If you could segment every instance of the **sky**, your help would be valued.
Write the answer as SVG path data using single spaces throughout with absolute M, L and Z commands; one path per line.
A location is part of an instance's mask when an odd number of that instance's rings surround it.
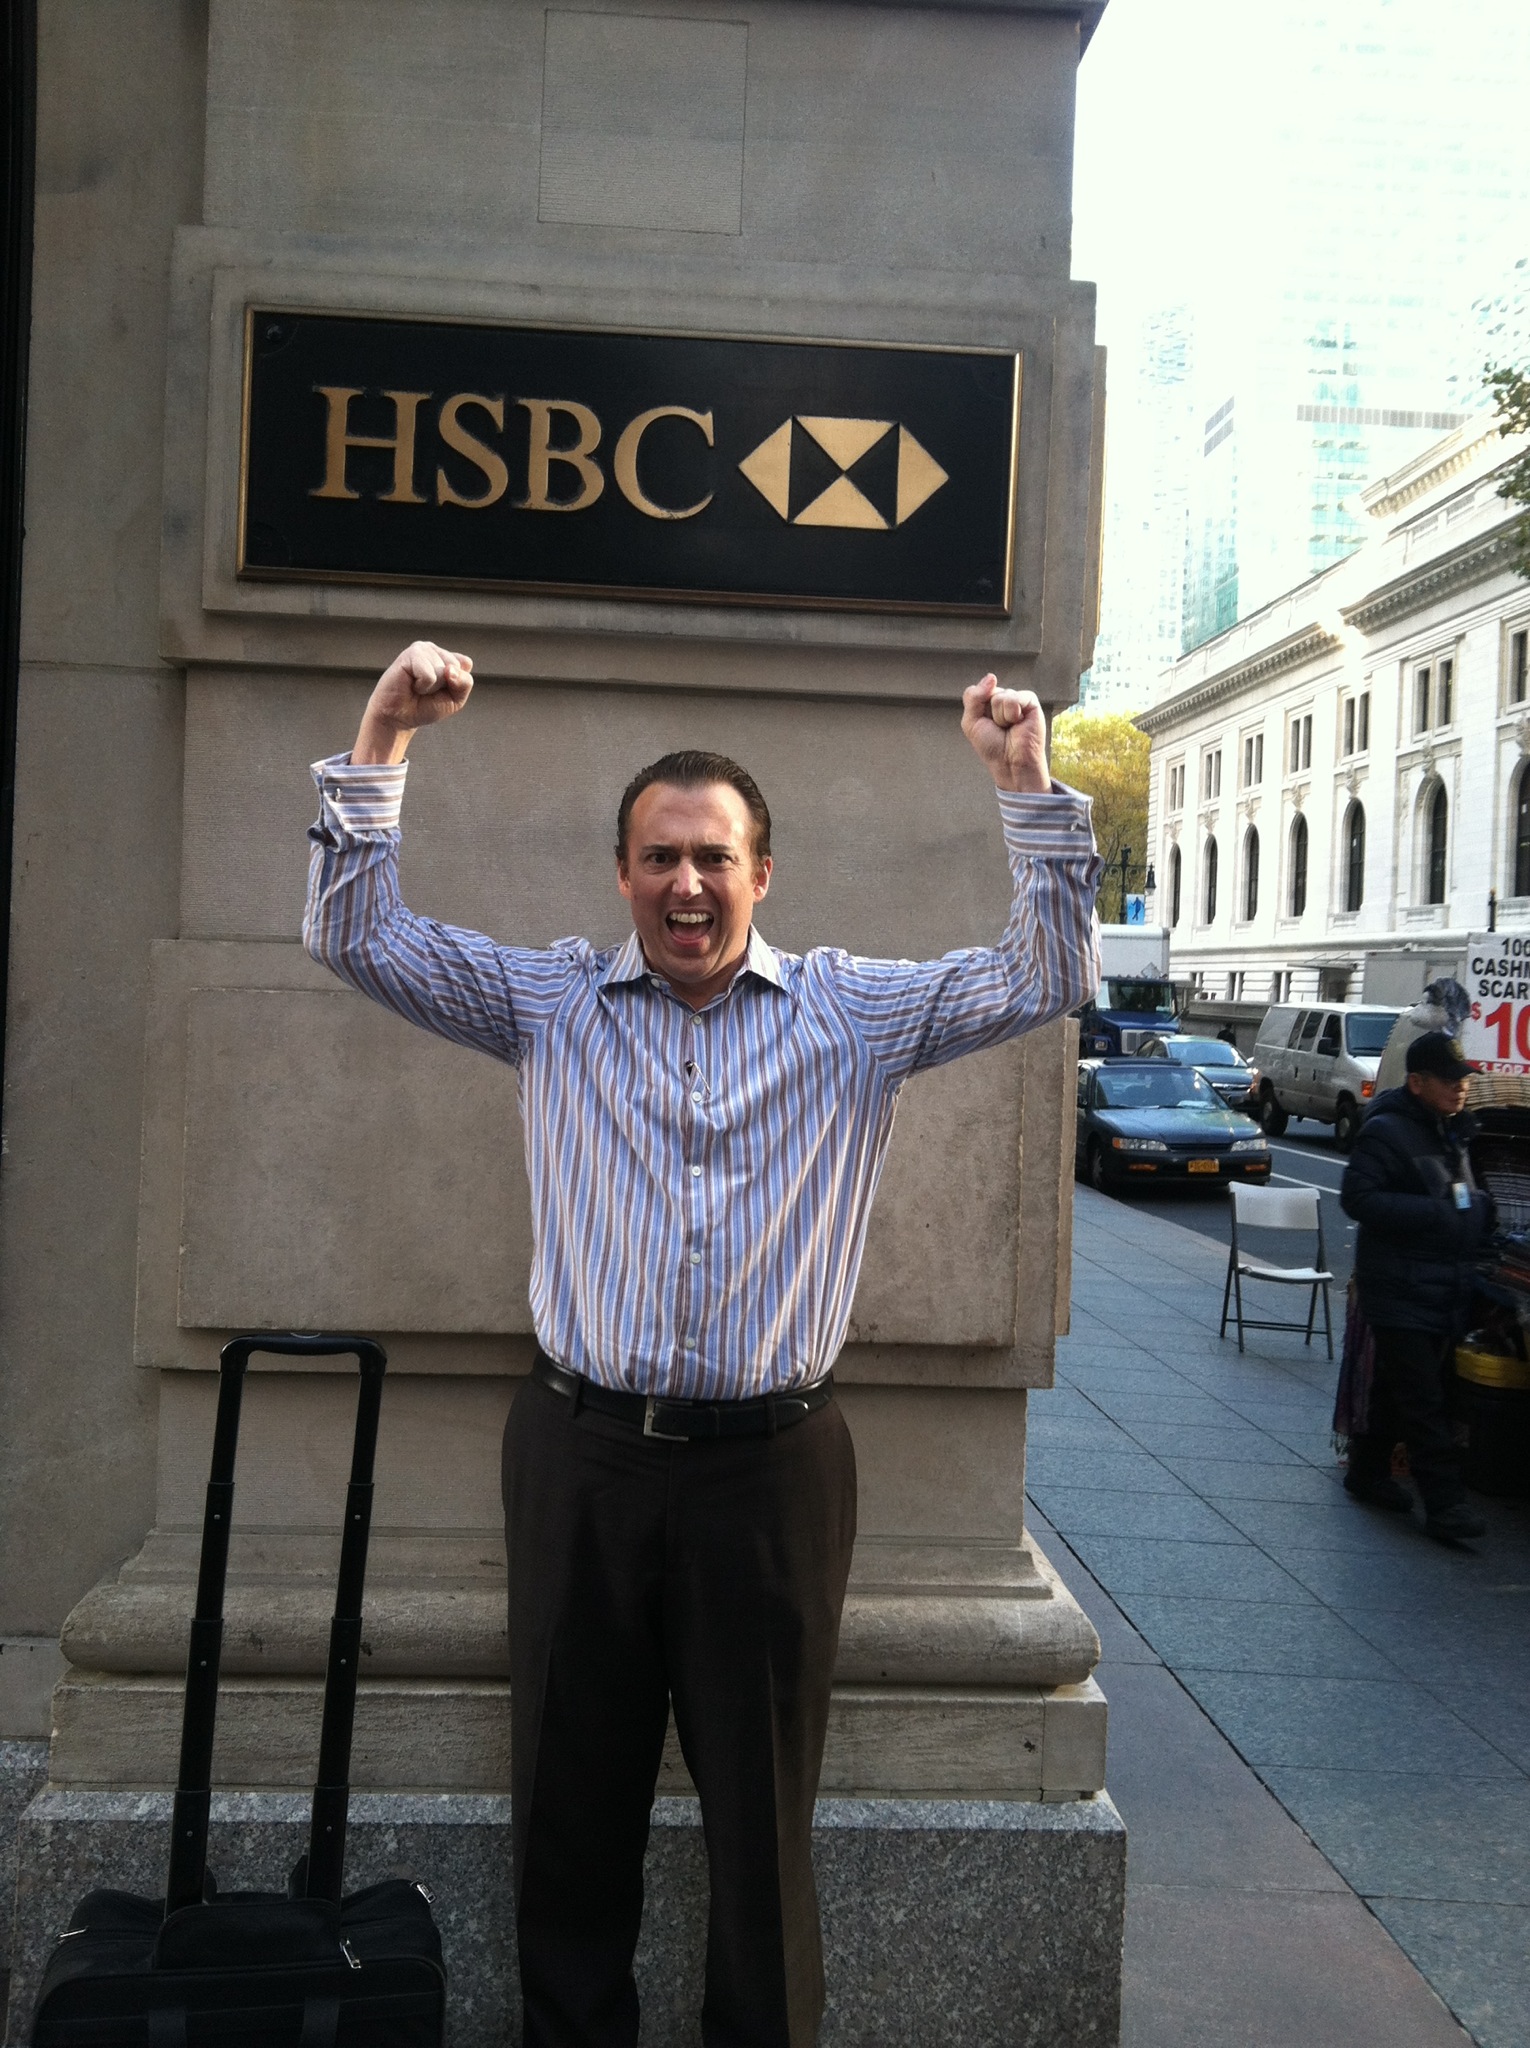
M 1239 294 L 1316 271 L 1395 278 L 1400 291 L 1472 296 L 1489 288 L 1512 254 L 1530 253 L 1530 168 L 1526 108 L 1530 101 L 1530 7 L 1525 0 L 1110 0 L 1079 71 L 1073 274 L 1100 287 L 1100 338 L 1109 344 L 1146 305 Z

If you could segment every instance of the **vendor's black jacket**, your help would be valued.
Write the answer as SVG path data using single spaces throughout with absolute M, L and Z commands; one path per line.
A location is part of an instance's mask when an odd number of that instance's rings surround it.
M 1471 1301 L 1473 1257 L 1494 1227 L 1492 1199 L 1473 1185 L 1469 1209 L 1456 1208 L 1452 1184 L 1470 1179 L 1465 1143 L 1476 1126 L 1465 1112 L 1447 1121 L 1430 1110 L 1404 1086 L 1379 1095 L 1363 1123 L 1347 1165 L 1340 1192 L 1341 1206 L 1360 1226 L 1354 1271 L 1364 1315 L 1373 1327 L 1405 1327 L 1452 1335 L 1465 1327 Z

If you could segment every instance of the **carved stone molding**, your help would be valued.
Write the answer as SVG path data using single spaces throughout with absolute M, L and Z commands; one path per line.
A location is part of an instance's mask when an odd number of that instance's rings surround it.
M 1133 723 L 1151 735 L 1167 730 L 1178 719 L 1192 711 L 1202 711 L 1244 689 L 1317 658 L 1332 655 L 1343 643 L 1323 626 L 1312 624 L 1193 686 L 1178 695 L 1137 715 Z
M 1467 541 L 1454 550 L 1389 583 L 1352 606 L 1340 608 L 1345 623 L 1364 632 L 1418 610 L 1456 591 L 1492 576 L 1510 565 L 1515 547 L 1515 520 L 1508 520 L 1485 535 Z

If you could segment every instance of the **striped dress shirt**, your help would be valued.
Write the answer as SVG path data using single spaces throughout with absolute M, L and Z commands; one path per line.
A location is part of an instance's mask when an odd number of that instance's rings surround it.
M 508 1062 L 517 1072 L 534 1227 L 531 1300 L 534 1329 L 546 1353 L 599 1384 L 643 1394 L 731 1401 L 812 1382 L 829 1370 L 845 1336 L 872 1203 L 903 1082 L 912 1074 L 1017 1036 L 1074 1007 L 1098 982 L 1093 906 L 1100 873 L 1086 799 L 1056 783 L 1049 794 L 998 794 L 1015 895 L 1000 943 L 921 962 L 862 958 L 828 947 L 784 955 L 751 931 L 745 963 L 726 991 L 695 1012 L 649 971 L 636 932 L 612 949 L 570 937 L 543 948 L 516 948 L 412 914 L 400 901 L 396 869 L 405 766 L 355 766 L 344 756 L 314 764 L 322 811 L 314 827 L 304 937 L 308 952 L 355 988 L 417 1025 Z

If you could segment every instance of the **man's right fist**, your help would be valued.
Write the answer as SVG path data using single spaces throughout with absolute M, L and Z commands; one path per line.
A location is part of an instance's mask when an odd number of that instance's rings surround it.
M 356 766 L 402 761 L 412 731 L 454 715 L 466 704 L 472 688 L 472 659 L 424 640 L 412 643 L 393 661 L 373 689 L 351 757 Z

